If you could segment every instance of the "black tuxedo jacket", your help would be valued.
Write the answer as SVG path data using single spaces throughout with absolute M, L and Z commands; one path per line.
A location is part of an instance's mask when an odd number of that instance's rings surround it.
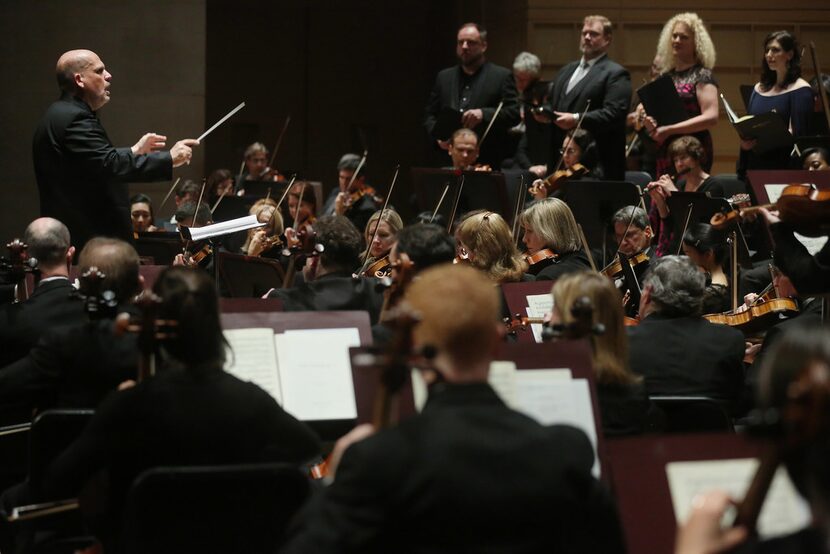
M 172 160 L 168 151 L 135 156 L 129 147 L 115 149 L 96 115 L 85 102 L 69 94 L 65 94 L 49 107 L 37 127 L 33 141 L 33 153 L 34 167 L 40 195 L 41 215 L 55 218 L 66 224 L 70 231 L 73 243 L 79 251 L 90 238 L 101 235 L 131 240 L 132 232 L 129 208 L 128 183 L 170 179 L 172 175 Z
M 499 168 L 503 159 L 514 154 L 509 147 L 510 141 L 506 131 L 520 122 L 518 97 L 512 72 L 508 69 L 486 61 L 480 68 L 468 102 L 469 109 L 482 109 L 484 120 L 474 129 L 480 141 L 494 115 L 499 103 L 503 101 L 503 106 L 480 150 L 479 163 L 489 164 L 495 169 Z M 458 66 L 453 66 L 438 73 L 425 110 L 424 125 L 431 138 L 438 114 L 445 107 L 460 109 L 459 96 L 462 86 L 462 69 Z
M 579 65 L 578 61 L 564 66 L 557 74 L 551 96 L 551 106 L 554 111 L 580 113 L 586 108 L 589 99 L 591 104 L 581 127 L 590 132 L 596 141 L 604 176 L 607 180 L 623 180 L 625 169 L 625 131 L 626 117 L 631 100 L 632 90 L 628 71 L 620 65 L 610 60 L 606 55 L 596 62 L 570 92 L 566 93 L 568 82 Z M 565 132 L 554 125 L 556 133 L 553 141 L 554 149 L 561 148 Z
M 590 473 L 593 455 L 589 441 L 581 431 L 567 426 L 544 427 L 506 406 L 486 383 L 434 386 L 422 414 L 349 447 L 341 461 L 334 483 L 310 504 L 302 530 L 289 545 L 285 552 L 486 552 L 493 553 L 558 552 L 619 552 L 623 550 L 616 513 L 603 489 Z
M 83 303 L 68 279 L 53 279 L 37 286 L 28 300 L 19 304 L 6 305 L 0 308 L 0 368 L 23 357 L 36 345 L 43 334 L 50 329 L 76 325 L 86 321 L 87 317 L 85 313 Z
M 654 313 L 644 318 L 638 326 L 628 327 L 630 368 L 636 373 L 643 375 L 649 395 L 664 395 L 705 396 L 732 403 L 737 400 L 743 381 L 744 336 L 741 332 L 728 326 L 713 324 L 700 317 L 688 317 L 670 318 Z

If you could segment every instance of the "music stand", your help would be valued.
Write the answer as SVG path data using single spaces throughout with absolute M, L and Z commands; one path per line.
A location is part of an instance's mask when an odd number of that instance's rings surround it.
M 566 182 L 562 189 L 563 193 L 562 200 L 568 204 L 577 222 L 581 225 L 590 248 L 605 251 L 607 243 L 615 244 L 614 237 L 609 235 L 611 231 L 610 222 L 614 214 L 621 208 L 632 205 L 639 205 L 640 192 L 638 187 L 632 183 L 621 181 L 599 181 L 578 180 Z
M 224 196 L 212 214 L 212 220 L 215 222 L 221 222 L 239 218 L 248 215 L 251 207 L 255 201 L 260 198 L 251 196 Z
M 464 183 L 456 214 L 456 218 L 467 212 L 481 209 L 499 213 L 509 225 L 512 225 L 513 214 L 511 202 L 508 198 L 504 175 L 500 172 L 458 171 L 451 169 L 423 168 L 412 168 L 411 175 L 419 211 L 433 212 L 447 184 L 451 186 L 438 211 L 447 221 L 450 216 L 462 173 L 464 177 Z
M 245 196 L 253 197 L 256 199 L 267 197 L 270 188 L 271 194 L 271 198 L 279 199 L 288 183 L 289 182 L 277 181 L 246 181 L 241 182 L 241 187 L 245 192 Z
M 237 313 L 260 312 L 279 312 L 283 311 L 283 303 L 281 299 L 273 298 L 219 298 L 220 313 Z
M 184 245 L 178 233 L 166 232 L 161 232 L 157 233 L 139 233 L 137 238 L 135 239 L 134 246 L 140 258 L 146 259 L 151 262 L 149 265 L 167 265 L 172 263 L 177 254 L 181 254 Z
M 273 288 L 278 288 L 282 286 L 285 273 L 278 261 L 266 258 L 248 256 L 220 251 L 216 253 L 216 269 L 221 291 L 226 291 L 232 298 L 259 298 Z

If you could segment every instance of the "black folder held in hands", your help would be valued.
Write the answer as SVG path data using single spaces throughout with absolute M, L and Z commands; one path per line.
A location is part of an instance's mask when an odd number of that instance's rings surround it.
M 757 140 L 753 150 L 756 154 L 763 154 L 770 151 L 788 148 L 792 148 L 794 141 L 782 117 L 777 113 L 773 111 L 757 115 L 748 115 L 739 118 L 721 93 L 721 97 L 729 120 L 735 128 L 741 138 L 745 140 Z
M 669 75 L 666 74 L 644 85 L 637 90 L 638 95 L 645 109 L 646 113 L 657 121 L 658 126 L 670 125 L 684 121 L 689 118 L 682 101 L 679 96 L 673 81 Z

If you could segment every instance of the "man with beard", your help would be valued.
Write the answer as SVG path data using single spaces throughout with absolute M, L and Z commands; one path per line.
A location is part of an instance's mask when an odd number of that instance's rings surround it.
M 478 137 L 483 137 L 485 131 L 495 117 L 487 139 L 482 145 L 479 161 L 497 169 L 504 158 L 511 155 L 507 130 L 520 122 L 517 93 L 512 73 L 509 69 L 488 62 L 485 58 L 487 47 L 487 32 L 480 24 L 466 22 L 458 31 L 456 50 L 460 64 L 440 71 L 437 76 L 425 110 L 424 127 L 442 149 L 448 150 L 448 136 L 435 136 L 434 131 L 439 115 L 450 109 L 461 113 L 461 126 L 474 130 Z M 503 106 L 496 118 L 496 109 L 501 101 Z

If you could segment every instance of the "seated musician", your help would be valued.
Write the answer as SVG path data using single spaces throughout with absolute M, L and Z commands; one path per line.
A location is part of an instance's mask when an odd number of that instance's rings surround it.
M 47 332 L 27 356 L 0 370 L 0 405 L 13 402 L 24 403 L 32 409 L 44 410 L 51 408 L 93 408 L 124 380 L 134 378 L 137 364 L 136 336 L 113 337 L 113 319 L 118 311 L 124 311 L 133 297 L 144 285 L 139 273 L 139 258 L 134 248 L 128 243 L 115 239 L 97 237 L 91 240 L 84 247 L 79 257 L 79 276 L 94 266 L 105 274 L 101 291 L 113 291 L 118 306 L 110 310 L 100 307 L 98 319 Z M 81 294 L 87 290 L 82 286 Z
M 174 194 L 174 200 L 177 211 L 183 204 L 190 202 L 195 204 L 198 200 L 201 192 L 201 187 L 193 181 L 188 179 L 179 187 L 177 189 Z M 174 212 L 174 214 L 169 221 L 170 226 L 165 224 L 165 228 L 176 232 L 176 228 L 177 220 Z
M 639 310 L 641 320 L 638 326 L 628 327 L 630 366 L 635 373 L 643 375 L 649 395 L 688 396 L 705 396 L 721 401 L 731 409 L 736 401 L 743 382 L 744 337 L 740 331 L 727 326 L 714 324 L 701 317 L 701 301 L 705 288 L 705 276 L 688 257 L 671 255 L 652 261 L 644 279 Z
M 768 224 L 774 243 L 774 253 L 776 261 L 783 272 L 789 277 L 796 288 L 801 291 L 813 293 L 826 292 L 830 289 L 830 240 L 814 255 L 810 254 L 804 245 L 798 241 L 794 234 L 797 222 L 782 221 L 776 212 L 771 212 L 765 209 L 760 209 L 761 213 Z
M 334 482 L 310 502 L 300 529 L 282 552 L 290 553 L 367 552 L 620 552 L 624 550 L 617 516 L 603 487 L 591 476 L 592 450 L 586 436 L 576 428 L 560 425 L 546 427 L 507 407 L 487 383 L 490 361 L 503 332 L 497 291 L 490 280 L 468 267 L 446 264 L 423 271 L 406 292 L 405 303 L 421 317 L 412 334 L 415 350 L 430 345 L 437 353 L 433 364 L 442 381 L 431 385 L 424 411 L 396 427 L 375 432 L 371 425 L 361 425 L 338 442 L 331 461 L 334 471 Z
M 202 201 L 197 210 L 196 201 L 187 201 L 179 205 L 175 214 L 178 229 L 185 227 L 197 228 L 213 224 L 210 207 Z M 193 266 L 197 265 L 209 270 L 213 268 L 213 258 L 209 244 L 190 241 L 186 241 L 184 253 L 175 255 L 172 264 Z M 198 255 L 201 251 L 205 255 Z
M 702 313 L 706 314 L 726 312 L 731 309 L 730 280 L 725 271 L 724 264 L 727 252 L 726 236 L 722 232 L 715 229 L 710 224 L 699 223 L 690 225 L 683 237 L 682 247 L 684 254 L 690 258 L 707 276 L 706 287 L 702 301 Z
M 361 166 L 361 157 L 355 154 L 347 153 L 342 156 L 337 166 L 338 174 L 338 187 L 332 190 L 324 203 L 321 215 L 344 215 L 359 229 L 364 229 L 371 215 L 382 207 L 383 199 L 377 196 L 374 189 L 367 184 L 366 180 L 367 166 L 366 162 Z
M 562 201 L 556 198 L 547 198 L 535 202 L 520 215 L 520 223 L 524 231 L 523 241 L 527 248 L 527 254 L 525 258 L 529 265 L 528 272 L 535 276 L 535 280 L 554 280 L 566 274 L 591 268 L 588 258 L 583 250 L 578 228 L 570 208 Z
M 266 146 L 260 142 L 255 142 L 248 146 L 244 153 L 244 168 L 242 172 L 240 181 L 237 185 L 238 190 L 244 194 L 245 185 L 245 181 L 280 181 L 280 174 L 276 169 L 268 166 L 268 158 L 269 152 Z
M 130 207 L 130 213 L 133 230 L 134 233 L 145 232 L 154 232 L 159 229 L 153 224 L 154 220 L 154 215 L 151 200 L 147 195 L 139 193 L 132 196 L 129 201 Z
M 61 222 L 51 218 L 38 218 L 27 226 L 23 238 L 29 257 L 37 259 L 37 267 L 40 273 L 40 280 L 28 299 L 20 303 L 3 305 L 0 309 L 0 368 L 26 356 L 44 334 L 51 329 L 80 323 L 86 320 L 83 304 L 69 280 L 69 268 L 76 249 L 71 244 L 69 229 Z
M 251 256 L 260 256 L 267 252 L 270 257 L 276 245 L 280 245 L 279 239 L 283 232 L 283 220 L 277 209 L 277 203 L 272 199 L 262 198 L 253 203 L 249 211 L 249 215 L 255 215 L 259 222 L 269 224 L 264 227 L 248 230 L 246 240 L 241 249 L 242 253 Z M 279 249 L 275 254 L 278 258 Z
M 619 292 L 608 278 L 596 272 L 574 272 L 558 279 L 553 287 L 554 308 L 551 317 L 551 323 L 570 323 L 575 319 L 569 310 L 576 300 L 587 296 L 591 303 L 594 324 L 601 323 L 604 327 L 604 333 L 590 336 L 592 350 L 592 363 L 595 374 L 603 431 L 605 437 L 638 434 L 651 430 L 657 421 L 656 410 L 647 395 L 642 376 L 632 373 L 628 365 L 628 340 L 623 322 L 623 309 Z
M 364 231 L 364 239 L 369 251 L 368 256 L 365 249 L 361 254 L 361 260 L 366 260 L 359 273 L 368 272 L 366 276 L 380 278 L 389 275 L 391 269 L 389 265 L 389 254 L 396 240 L 397 234 L 403 227 L 403 223 L 399 215 L 395 210 L 389 208 L 383 212 L 379 211 L 372 215 Z
M 270 395 L 252 383 L 241 381 L 223 370 L 228 346 L 222 334 L 217 295 L 213 280 L 205 272 L 176 267 L 166 269 L 155 282 L 154 291 L 162 300 L 158 318 L 178 321 L 173 337 L 160 343 L 165 362 L 164 370 L 132 387 L 124 387 L 102 403 L 81 436 L 54 461 L 44 477 L 44 496 L 50 499 L 76 497 L 87 480 L 103 469 L 107 471 L 109 497 L 103 529 L 95 529 L 107 552 L 117 545 L 117 535 L 126 494 L 135 478 L 146 469 L 162 466 L 282 462 L 302 464 L 319 455 L 320 445 L 314 433 L 282 409 Z
M 561 171 L 563 172 L 564 180 L 576 180 L 580 179 L 591 180 L 599 180 L 603 178 L 603 172 L 600 166 L 596 142 L 591 133 L 584 129 L 575 129 L 566 135 L 559 151 L 562 157 Z M 536 180 L 533 184 L 530 191 L 534 198 L 540 199 L 550 195 L 561 197 L 561 189 L 553 191 L 539 184 L 541 180 Z M 577 169 L 580 165 L 585 168 L 585 172 Z M 571 176 L 569 172 L 576 172 Z
M 477 134 L 473 130 L 466 128 L 460 128 L 453 133 L 448 143 L 448 153 L 452 161 L 452 167 L 449 169 L 466 170 L 473 170 L 477 167 L 476 163 L 479 155 L 478 138 Z
M 789 440 L 794 444 L 784 453 L 783 462 L 791 480 L 802 497 L 809 503 L 812 514 L 812 524 L 792 534 L 760 541 L 751 537 L 752 529 L 723 526 L 723 513 L 741 499 L 731 497 L 724 491 L 710 491 L 697 497 L 689 519 L 678 530 L 675 554 L 686 554 L 729 552 L 790 553 L 822 553 L 827 551 L 830 522 L 827 517 L 827 507 L 830 502 L 830 437 L 826 423 L 829 418 L 826 387 L 827 373 L 830 363 L 830 330 L 820 327 L 787 333 L 765 361 L 761 370 L 761 382 L 757 394 L 761 407 L 779 414 L 793 413 L 792 396 L 803 389 L 797 383 L 805 370 L 812 365 L 818 372 L 817 381 L 810 384 L 820 401 L 799 404 L 799 413 L 806 412 L 804 416 L 793 422 L 785 421 L 771 439 L 783 442 Z
M 674 168 L 677 184 L 669 174 L 662 175 L 659 180 L 648 183 L 647 189 L 652 200 L 649 216 L 652 229 L 656 232 L 657 245 L 655 250 L 658 257 L 676 251 L 679 238 L 674 236 L 672 215 L 666 200 L 675 191 L 708 193 L 710 197 L 724 197 L 723 184 L 703 170 L 705 151 L 699 140 L 692 136 L 683 136 L 673 141 L 667 149 Z
M 642 253 L 646 254 L 649 259 L 655 256 L 652 245 L 653 232 L 649 223 L 648 215 L 645 210 L 637 206 L 626 206 L 618 210 L 612 217 L 615 239 L 621 252 L 630 258 Z
M 801 159 L 802 168 L 806 170 L 815 171 L 830 170 L 830 153 L 826 148 L 820 147 L 807 148 L 802 154 Z
M 373 324 L 377 322 L 382 303 L 382 295 L 375 290 L 375 280 L 367 278 L 353 278 L 353 273 L 359 268 L 361 261 L 359 254 L 362 246 L 361 234 L 348 219 L 342 216 L 324 216 L 314 222 L 313 230 L 316 235 L 313 240 L 324 248 L 320 255 L 308 255 L 303 270 L 303 282 L 294 288 L 284 289 L 274 289 L 267 294 L 268 297 L 282 299 L 285 311 L 367 310 Z
M 527 274 L 528 264 L 516 247 L 509 227 L 502 217 L 495 212 L 475 211 L 465 215 L 456 231 L 457 255 L 459 262 L 469 263 L 474 267 L 481 270 L 495 283 L 515 282 L 533 280 L 532 276 Z
M 206 180 L 206 185 L 205 194 L 207 199 L 212 207 L 220 197 L 234 195 L 234 178 L 230 170 L 226 169 L 217 169 L 210 174 Z

